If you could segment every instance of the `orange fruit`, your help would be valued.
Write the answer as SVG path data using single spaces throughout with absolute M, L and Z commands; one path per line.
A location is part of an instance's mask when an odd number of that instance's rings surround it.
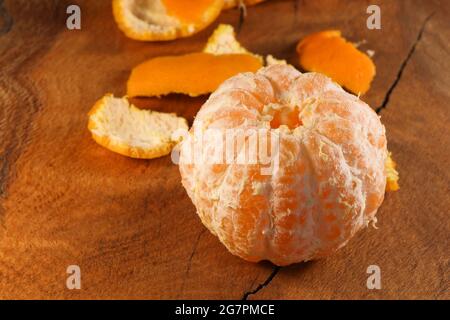
M 285 265 L 327 256 L 345 245 L 356 232 L 376 221 L 376 213 L 383 200 L 386 184 L 385 162 L 388 156 L 384 126 L 375 112 L 357 97 L 346 92 L 329 78 L 317 73 L 302 74 L 291 66 L 278 64 L 261 69 L 255 73 L 245 73 L 237 75 L 224 82 L 201 108 L 190 131 L 181 144 L 179 166 L 183 185 L 196 208 L 201 221 L 227 248 L 230 252 L 249 261 L 269 260 L 277 265 Z M 224 146 L 213 135 L 239 129 L 246 130 L 260 130 L 276 140 L 270 141 L 270 147 L 277 145 L 279 149 L 278 163 L 269 173 L 262 171 L 267 163 L 247 161 L 256 154 L 255 149 L 241 147 L 225 161 L 212 161 L 212 156 Z M 244 161 L 239 162 L 239 156 L 245 154 Z M 200 140 L 202 148 L 197 147 Z
M 331 30 L 312 34 L 303 39 L 297 46 L 297 50 L 299 57 L 299 61 L 302 68 L 308 71 L 323 73 L 350 91 L 356 94 L 363 94 L 367 92 L 374 77 L 376 72 L 376 68 L 371 58 L 364 53 L 360 51 L 351 43 L 341 36 L 341 31 Z
M 115 19 L 120 29 L 129 37 L 136 40 L 151 41 L 172 40 L 177 38 L 189 36 L 205 28 L 217 18 L 223 8 L 224 0 L 149 0 L 145 1 L 139 0 L 113 0 L 113 11 Z
M 181 129 L 188 130 L 187 122 L 184 118 L 178 117 L 174 114 L 162 113 L 149 110 L 141 110 L 130 104 L 126 98 L 116 98 L 110 94 L 107 94 L 96 103 L 89 113 L 89 119 L 88 128 L 91 132 L 93 138 L 97 143 L 110 150 L 129 157 L 147 159 L 159 157 L 169 154 L 176 143 L 179 143 L 172 136 L 177 130 Z
M 196 96 L 209 93 L 213 91 L 224 81 L 230 77 L 241 72 L 256 71 L 262 66 L 261 62 L 259 58 L 249 54 L 231 54 L 217 55 L 200 52 L 177 56 L 157 57 L 149 60 L 139 65 L 133 69 L 127 84 L 127 93 L 129 97 L 140 96 L 159 96 L 171 93 L 178 93 L 187 94 L 191 96 Z

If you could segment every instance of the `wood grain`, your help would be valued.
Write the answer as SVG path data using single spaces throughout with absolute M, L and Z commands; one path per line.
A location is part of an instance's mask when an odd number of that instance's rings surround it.
M 262 54 L 271 53 L 296 65 L 295 43 L 306 34 L 328 28 L 338 28 L 352 41 L 367 40 L 361 48 L 374 50 L 377 75 L 371 90 L 363 99 L 380 112 L 387 129 L 389 142 L 401 174 L 401 191 L 387 195 L 379 214 L 379 230 L 369 229 L 360 233 L 343 249 L 328 259 L 278 269 L 268 263 L 251 264 L 231 255 L 201 224 L 181 184 L 178 169 L 167 157 L 149 161 L 128 159 L 105 150 L 94 143 L 86 129 L 87 113 L 94 102 L 106 92 L 124 95 L 126 80 L 132 67 L 150 57 L 191 52 L 202 48 L 208 36 L 218 23 L 238 24 L 239 16 L 236 10 L 227 11 L 208 29 L 190 38 L 164 43 L 142 43 L 127 39 L 116 27 L 112 18 L 110 1 L 77 1 L 82 10 L 82 31 L 70 31 L 65 28 L 65 11 L 69 1 L 10 1 L 3 2 L 0 11 L 0 280 L 0 298 L 167 298 L 251 298 L 449 298 L 448 278 L 449 208 L 449 130 L 448 87 L 450 83 L 448 1 L 270 1 L 251 8 L 239 34 L 239 40 L 248 48 Z M 159 99 L 138 99 L 138 106 L 178 113 L 191 121 L 206 97 L 191 99 L 178 94 Z M 365 287 L 366 268 L 370 263 L 381 266 L 383 290 L 372 292 Z M 382 9 L 382 29 L 371 31 L 365 27 L 367 5 L 377 2 Z M 82 290 L 68 290 L 65 285 L 67 265 L 79 264 L 82 274 Z M 432 12 L 436 13 L 425 24 L 425 20 Z

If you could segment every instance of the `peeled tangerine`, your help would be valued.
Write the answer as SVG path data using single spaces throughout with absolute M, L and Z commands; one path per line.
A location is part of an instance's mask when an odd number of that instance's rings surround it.
M 346 92 L 329 78 L 317 73 L 302 74 L 289 65 L 274 65 L 262 69 L 255 73 L 244 73 L 228 79 L 214 92 L 198 113 L 190 132 L 180 146 L 180 168 L 182 183 L 194 204 L 203 223 L 232 253 L 250 261 L 269 260 L 277 265 L 285 265 L 327 256 L 345 245 L 356 232 L 376 221 L 375 215 L 383 200 L 387 177 L 385 162 L 388 156 L 385 129 L 376 113 L 357 97 Z M 279 164 L 268 174 L 262 170 L 265 165 L 259 162 L 225 161 L 219 164 L 212 161 L 192 161 L 192 154 L 196 139 L 195 130 L 204 131 L 211 128 L 224 132 L 228 129 L 267 129 L 270 135 L 278 137 L 279 155 Z M 219 145 L 216 140 L 204 135 L 201 151 L 213 155 Z M 235 161 L 240 153 L 248 151 L 240 149 L 230 159 Z

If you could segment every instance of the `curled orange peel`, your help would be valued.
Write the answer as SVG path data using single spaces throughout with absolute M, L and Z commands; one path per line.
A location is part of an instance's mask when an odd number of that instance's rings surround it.
M 127 95 L 131 97 L 140 96 L 160 96 L 172 93 L 177 93 L 186 94 L 193 97 L 212 92 L 224 81 L 232 76 L 242 72 L 255 72 L 262 66 L 261 62 L 257 57 L 247 54 L 229 54 L 217 55 L 201 52 L 177 56 L 173 56 L 157 57 L 149 60 L 139 65 L 133 69 L 127 84 Z
M 329 30 L 312 34 L 301 40 L 297 46 L 297 51 L 299 58 L 299 62 L 302 68 L 308 71 L 323 73 L 331 78 L 336 82 L 350 91 L 355 94 L 361 95 L 367 92 L 374 77 L 376 72 L 375 65 L 369 56 L 359 50 L 351 43 L 341 36 L 341 32 L 336 30 Z
M 263 66 L 264 58 L 248 50 L 238 42 L 232 25 L 220 24 L 209 38 L 202 52 L 188 54 L 177 56 L 166 56 L 158 57 L 148 60 L 133 68 L 127 84 L 127 95 L 131 97 L 140 96 L 161 96 L 173 93 L 186 94 L 193 97 L 213 92 L 223 81 L 241 72 L 254 72 Z M 278 64 L 286 64 L 286 61 L 276 59 L 269 55 L 266 59 L 267 65 Z

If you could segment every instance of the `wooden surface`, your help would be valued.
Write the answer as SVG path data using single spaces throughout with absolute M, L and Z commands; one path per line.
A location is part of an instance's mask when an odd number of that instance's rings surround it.
M 142 43 L 125 38 L 113 21 L 110 1 L 77 1 L 82 10 L 82 31 L 68 31 L 65 26 L 67 1 L 5 0 L 0 12 L 0 298 L 223 298 L 227 299 L 384 298 L 449 298 L 450 120 L 449 102 L 450 96 L 450 1 L 272 1 L 250 8 L 238 39 L 252 51 L 287 59 L 296 66 L 295 44 L 307 33 L 335 27 L 353 42 L 367 40 L 360 48 L 374 50 L 377 75 L 371 89 L 363 99 L 379 112 L 387 130 L 388 139 L 401 175 L 399 192 L 388 194 L 378 214 L 378 230 L 370 228 L 358 233 L 346 247 L 327 259 L 280 268 L 267 263 L 251 264 L 233 256 L 202 226 L 188 197 L 181 185 L 178 168 L 166 157 L 150 161 L 132 160 L 110 152 L 95 144 L 86 128 L 88 111 L 94 102 L 108 91 L 122 96 L 130 69 L 147 58 L 160 55 L 184 53 L 200 50 L 217 23 L 224 22 L 238 26 L 238 11 L 227 11 L 208 29 L 193 37 L 166 43 Z M 191 120 L 206 97 L 193 99 L 175 95 L 160 99 L 138 100 L 139 106 L 175 112 Z M 366 29 L 366 6 L 376 3 L 382 8 L 382 30 Z M 82 290 L 66 289 L 66 267 L 73 264 L 81 266 Z M 381 269 L 382 290 L 366 289 L 368 265 L 378 265 Z

